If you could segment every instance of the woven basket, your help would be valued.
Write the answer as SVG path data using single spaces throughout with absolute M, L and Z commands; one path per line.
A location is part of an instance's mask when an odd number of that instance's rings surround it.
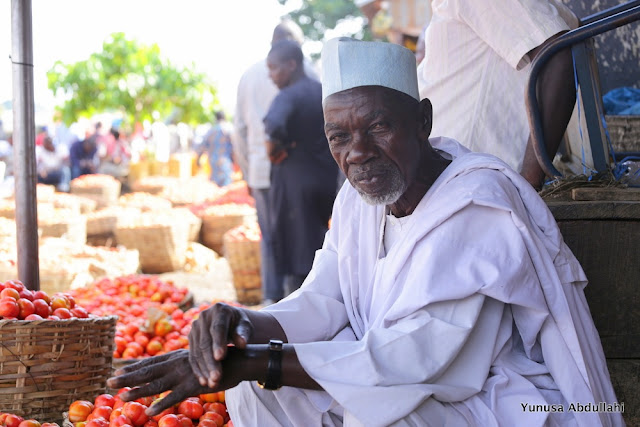
M 223 237 L 226 232 L 233 228 L 246 223 L 256 221 L 256 216 L 254 212 L 253 214 L 226 215 L 222 216 L 216 215 L 202 215 L 201 239 L 202 243 L 213 250 L 222 255 L 224 246 Z
M 96 203 L 96 207 L 99 208 L 116 205 L 120 196 L 121 188 L 121 183 L 115 179 L 113 180 L 105 180 L 103 185 L 91 187 L 77 184 L 72 179 L 70 186 L 70 191 L 72 194 L 88 198 L 94 200 Z
M 229 234 L 225 234 L 224 239 L 224 249 L 225 255 L 232 273 L 234 286 L 237 296 L 237 301 L 242 304 L 252 305 L 260 303 L 262 300 L 261 268 L 260 245 L 260 241 L 236 241 L 229 238 Z
M 96 395 L 104 393 L 106 389 L 106 381 L 111 373 L 116 321 L 116 316 L 82 319 L 24 321 L 18 320 L 0 320 L 0 409 L 27 418 L 32 418 L 44 421 L 63 423 L 63 411 L 67 410 L 73 401 L 81 399 L 93 401 Z
M 63 237 L 72 242 L 80 244 L 84 244 L 86 242 L 87 232 L 87 224 L 86 217 L 79 215 L 70 215 L 64 219 L 59 217 L 53 222 L 45 218 L 39 222 L 39 227 L 42 232 L 42 237 Z
M 188 224 L 182 223 L 164 225 L 160 224 L 141 227 L 123 226 L 116 226 L 115 233 L 118 243 L 130 249 L 138 249 L 140 256 L 140 265 L 143 272 L 152 274 L 169 272 L 181 269 L 185 262 L 185 253 L 188 242 Z
M 136 215 L 140 212 L 138 209 L 130 207 L 115 206 L 101 209 L 97 211 L 87 214 L 87 236 L 106 235 L 113 234 L 119 219 L 124 217 Z
M 71 209 L 79 213 L 84 214 L 94 211 L 97 205 L 96 201 L 88 198 L 65 193 L 55 193 L 50 201 L 54 206 L 56 208 Z
M 640 116 L 638 115 L 619 116 L 613 115 L 607 115 L 605 118 L 609 134 L 614 151 L 619 152 L 640 152 Z

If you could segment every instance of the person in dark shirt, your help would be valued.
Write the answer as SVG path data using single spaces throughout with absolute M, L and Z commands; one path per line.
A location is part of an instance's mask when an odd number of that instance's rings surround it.
M 284 275 L 284 296 L 299 288 L 311 268 L 315 251 L 321 248 L 335 198 L 338 168 L 330 153 L 324 130 L 321 83 L 305 75 L 301 47 L 295 41 L 284 40 L 273 45 L 267 59 L 270 77 L 280 90 L 264 118 L 265 130 L 268 137 L 267 150 L 272 163 L 270 197 L 272 201 L 270 214 L 273 237 L 273 247 L 278 274 Z
M 71 145 L 70 152 L 71 174 L 71 179 L 75 179 L 79 176 L 87 174 L 92 174 L 96 173 L 98 164 L 97 147 L 94 139 L 90 137 L 83 140 L 78 140 Z

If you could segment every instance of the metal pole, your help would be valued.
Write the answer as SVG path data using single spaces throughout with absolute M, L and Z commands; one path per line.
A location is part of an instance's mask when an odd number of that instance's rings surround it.
M 36 193 L 35 129 L 33 70 L 32 11 L 32 0 L 12 0 L 12 54 L 13 100 L 12 104 L 13 114 L 13 147 L 16 213 L 18 278 L 31 290 L 39 290 L 38 231 Z

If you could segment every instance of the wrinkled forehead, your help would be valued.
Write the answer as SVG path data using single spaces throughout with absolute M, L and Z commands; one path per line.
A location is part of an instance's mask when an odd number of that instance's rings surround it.
M 417 105 L 417 101 L 413 98 L 401 92 L 382 86 L 360 86 L 331 94 L 323 100 L 323 110 L 325 113 L 325 117 L 335 111 L 351 110 L 353 114 L 362 111 L 373 109 L 386 109 L 399 112 L 406 109 L 410 105 Z

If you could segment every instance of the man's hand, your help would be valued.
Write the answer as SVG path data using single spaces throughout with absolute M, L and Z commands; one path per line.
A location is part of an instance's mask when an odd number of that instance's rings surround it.
M 152 357 L 119 369 L 113 374 L 117 375 L 107 381 L 108 386 L 115 389 L 127 386 L 132 387 L 141 386 L 119 395 L 123 400 L 128 401 L 157 394 L 167 390 L 173 390 L 166 397 L 154 403 L 147 411 L 148 416 L 157 415 L 165 409 L 177 404 L 188 397 L 196 396 L 200 394 L 223 390 L 222 388 L 212 389 L 200 385 L 189 364 L 189 350 L 177 350 L 160 356 Z
M 227 356 L 228 344 L 231 343 L 243 350 L 250 341 L 254 328 L 252 323 L 247 316 L 246 310 L 221 303 L 218 303 L 201 313 L 197 320 L 193 322 L 191 331 L 189 335 L 189 360 L 191 367 L 201 386 L 207 386 L 211 388 L 218 387 L 223 375 L 221 363 Z
M 272 164 L 279 164 L 283 161 L 288 157 L 288 153 L 280 143 L 268 140 L 266 142 L 266 146 L 268 157 Z

